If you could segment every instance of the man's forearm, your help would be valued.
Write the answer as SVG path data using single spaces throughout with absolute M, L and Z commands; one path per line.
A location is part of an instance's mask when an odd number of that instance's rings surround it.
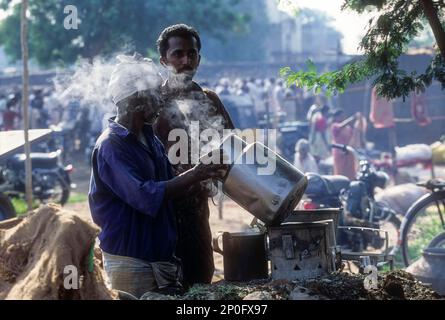
M 176 198 L 181 195 L 184 195 L 189 188 L 200 180 L 196 176 L 196 174 L 191 170 L 189 170 L 166 182 L 165 198 L 169 199 Z

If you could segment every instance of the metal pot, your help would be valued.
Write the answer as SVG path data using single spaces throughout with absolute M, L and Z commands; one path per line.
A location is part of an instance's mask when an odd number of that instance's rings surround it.
M 445 295 L 445 248 L 433 247 L 435 248 L 426 248 L 423 252 L 422 257 L 408 267 L 406 271 L 412 274 L 416 278 L 420 281 L 431 284 L 433 289 L 441 295 Z
M 333 220 L 335 229 L 337 229 L 339 225 L 339 221 L 342 214 L 343 210 L 342 208 L 322 208 L 318 209 L 295 210 L 288 215 L 287 219 L 283 222 L 312 222 L 326 220 Z
M 303 223 L 297 222 L 288 222 L 276 227 L 269 228 L 269 248 L 271 264 L 271 273 L 272 279 L 283 279 L 292 280 L 297 279 L 304 280 L 304 279 L 317 277 L 332 271 L 332 262 L 328 240 L 328 223 L 314 222 Z
M 268 225 L 278 224 L 285 219 L 296 206 L 302 197 L 307 186 L 307 180 L 304 174 L 280 156 L 259 142 L 255 142 L 246 146 L 236 160 L 232 163 L 228 172 L 223 180 L 223 192 L 245 209 L 250 213 Z M 239 154 L 239 150 L 234 150 L 231 154 Z M 274 162 L 275 170 L 271 171 L 270 168 Z
M 266 252 L 265 237 L 265 233 L 257 233 L 247 232 L 235 233 L 223 232 L 213 239 L 213 250 L 223 255 L 224 275 L 225 280 L 230 281 L 247 281 L 255 279 L 263 279 L 268 277 L 268 265 Z M 219 244 L 219 240 L 222 235 L 222 241 L 223 249 L 220 248 Z
M 302 210 L 296 210 L 291 213 L 284 222 L 283 224 L 288 223 L 295 223 L 297 222 L 302 223 L 319 222 L 328 224 L 327 235 L 328 242 L 329 254 L 331 261 L 331 270 L 334 271 L 341 269 L 342 264 L 341 257 L 341 250 L 340 246 L 337 246 L 337 239 L 338 235 L 337 232 L 340 218 L 342 214 L 343 208 L 320 208 L 322 209 Z

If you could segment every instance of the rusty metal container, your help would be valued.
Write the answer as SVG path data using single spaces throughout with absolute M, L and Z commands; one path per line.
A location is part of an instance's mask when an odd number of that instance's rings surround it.
M 319 222 L 328 224 L 327 233 L 328 244 L 330 264 L 330 271 L 336 271 L 341 269 L 342 263 L 341 248 L 337 244 L 337 240 L 339 223 L 343 210 L 342 208 L 320 208 L 322 209 L 299 210 L 295 210 L 289 214 L 284 223 L 293 222 Z
M 276 227 L 269 228 L 269 255 L 271 262 L 271 271 L 272 279 L 302 280 L 323 275 L 330 271 L 331 265 L 328 238 L 328 223 L 314 222 L 311 223 L 289 222 Z
M 248 281 L 256 279 L 263 279 L 268 277 L 268 264 L 266 250 L 265 234 L 257 232 L 246 232 L 234 233 L 224 232 L 218 234 L 213 240 L 213 250 L 223 255 L 224 279 L 228 281 Z M 219 240 L 222 236 L 222 249 L 219 244 Z
M 341 208 L 323 208 L 319 209 L 299 210 L 293 210 L 283 222 L 312 222 L 326 220 L 333 220 L 335 229 L 339 226 L 339 222 L 343 209 Z
M 284 223 L 291 222 L 325 222 L 329 223 L 330 227 L 328 228 L 328 232 L 329 246 L 333 247 L 337 245 L 336 240 L 337 236 L 337 232 L 341 215 L 343 210 L 340 208 L 321 208 L 323 209 L 300 210 L 296 210 L 290 213 L 284 222 Z

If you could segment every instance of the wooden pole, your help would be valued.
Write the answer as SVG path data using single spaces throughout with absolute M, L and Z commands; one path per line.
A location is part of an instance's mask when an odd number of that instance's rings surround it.
M 28 22 L 26 14 L 28 7 L 28 0 L 22 0 L 21 15 L 21 39 L 22 61 L 23 65 L 22 86 L 22 107 L 23 123 L 25 146 L 25 153 L 26 157 L 25 166 L 26 181 L 25 186 L 26 199 L 28 211 L 32 210 L 32 170 L 30 154 L 30 147 L 28 131 L 29 125 L 29 112 L 28 114 L 29 98 L 28 92 L 29 82 L 28 57 L 28 41 L 27 37 L 28 29 Z

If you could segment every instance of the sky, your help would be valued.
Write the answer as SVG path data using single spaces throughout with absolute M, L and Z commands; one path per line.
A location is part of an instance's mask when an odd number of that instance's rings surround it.
M 361 39 L 365 33 L 365 28 L 367 27 L 369 19 L 375 15 L 375 13 L 367 13 L 359 14 L 351 10 L 346 10 L 342 11 L 341 7 L 345 0 L 281 0 L 282 11 L 287 11 L 292 13 L 295 8 L 306 8 L 315 9 L 324 12 L 335 20 L 330 24 L 343 34 L 342 44 L 344 53 L 349 54 L 358 54 L 361 52 L 357 49 Z

